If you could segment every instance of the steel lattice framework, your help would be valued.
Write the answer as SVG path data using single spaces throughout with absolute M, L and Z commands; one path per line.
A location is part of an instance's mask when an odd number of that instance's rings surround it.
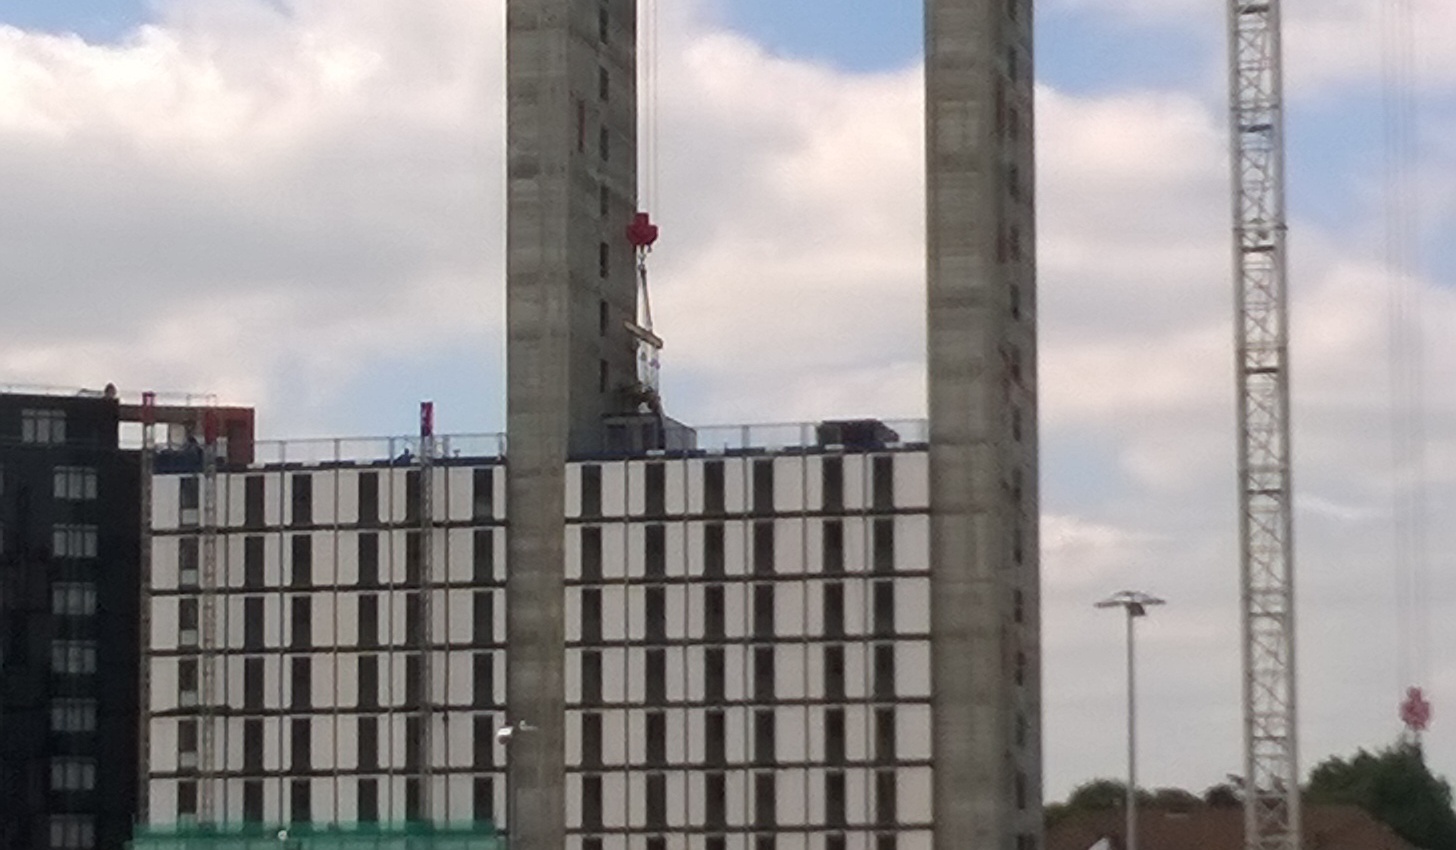
M 1235 216 L 1237 382 L 1238 386 L 1242 623 L 1243 627 L 1246 849 L 1251 850 L 1299 850 L 1301 845 L 1298 770 L 1288 347 L 1286 226 L 1281 21 L 1279 0 L 1229 0 L 1231 137 Z

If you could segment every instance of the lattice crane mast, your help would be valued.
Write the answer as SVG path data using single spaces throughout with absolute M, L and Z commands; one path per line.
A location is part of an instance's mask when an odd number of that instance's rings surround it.
M 1284 126 L 1280 0 L 1228 0 L 1231 143 L 1234 229 L 1239 484 L 1243 681 L 1245 847 L 1249 850 L 1301 850 L 1297 728 L 1288 337 Z

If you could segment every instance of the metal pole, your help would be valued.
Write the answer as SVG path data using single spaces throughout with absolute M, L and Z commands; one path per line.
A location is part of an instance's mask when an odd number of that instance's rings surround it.
M 1136 726 L 1134 626 L 1135 616 L 1133 608 L 1129 605 L 1126 609 L 1127 694 L 1128 714 L 1127 746 L 1128 766 L 1128 782 L 1126 790 L 1126 833 L 1127 839 L 1126 850 L 1138 850 L 1136 746 Z

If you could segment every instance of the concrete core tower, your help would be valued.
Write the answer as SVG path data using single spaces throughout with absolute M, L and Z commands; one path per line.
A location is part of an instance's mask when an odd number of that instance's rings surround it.
M 1027 850 L 1040 846 L 1041 802 L 1038 506 L 1033 169 L 1032 0 L 926 0 L 926 49 L 928 292 L 933 715 L 935 847 L 977 850 Z
M 511 738 L 508 780 L 512 803 L 507 818 L 515 850 L 559 850 L 565 845 L 564 692 L 564 494 L 567 457 L 600 452 L 605 442 L 604 415 L 636 411 L 629 389 L 635 381 L 634 341 L 623 323 L 636 317 L 634 256 L 625 234 L 636 208 L 636 0 L 507 0 L 508 171 L 507 306 L 508 363 L 508 500 L 510 515 L 507 548 L 508 715 L 511 723 L 529 723 L 535 730 Z

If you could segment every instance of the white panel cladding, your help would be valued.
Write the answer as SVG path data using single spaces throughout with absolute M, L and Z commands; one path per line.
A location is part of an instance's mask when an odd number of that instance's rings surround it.
M 624 502 L 627 514 L 632 517 L 640 517 L 646 513 L 646 476 L 645 472 L 647 463 L 643 461 L 629 461 L 622 464 L 612 464 L 622 468 L 625 478 L 625 497 Z
M 444 518 L 452 522 L 463 522 L 472 520 L 474 511 L 474 479 L 475 467 L 456 467 L 452 466 L 437 470 L 434 475 L 437 486 L 437 492 L 443 494 Z
M 797 513 L 808 509 L 810 504 L 807 500 L 807 480 L 810 470 L 810 466 L 807 455 L 775 458 L 774 469 L 774 510 L 779 513 Z
M 927 640 L 916 642 L 902 642 L 896 646 L 896 692 L 899 697 L 928 698 L 931 692 L 930 673 L 930 644 Z
M 902 579 L 894 581 L 896 607 L 895 616 L 895 626 L 898 633 L 928 634 L 930 627 L 930 603 L 931 591 L 929 578 L 917 579 Z
M 357 523 L 359 518 L 358 485 L 358 471 L 353 469 L 339 469 L 333 473 L 337 495 L 337 501 L 335 515 L 336 521 L 343 525 L 351 525 Z
M 629 793 L 625 774 L 614 773 L 603 775 L 602 782 L 603 825 L 608 829 L 616 829 L 626 826 L 625 815 Z
M 624 463 L 605 463 L 599 465 L 601 470 L 601 506 L 602 516 L 609 518 L 620 518 L 626 515 L 628 493 L 627 486 L 627 469 Z
M 603 578 L 608 581 L 625 577 L 626 573 L 628 538 L 627 528 L 620 524 L 612 524 L 601 527 L 603 565 Z
M 804 584 L 780 582 L 774 585 L 774 620 L 775 634 L 783 637 L 804 635 L 806 615 L 806 588 Z
M 870 456 L 859 454 L 848 454 L 843 456 L 843 482 L 844 510 L 852 512 L 862 511 L 869 507 L 870 479 L 872 465 L 869 461 Z
M 745 459 L 736 457 L 723 459 L 725 490 L 724 506 L 727 513 L 742 513 L 748 509 L 751 495 L 751 466 Z
M 582 483 L 582 464 L 568 464 L 566 469 L 565 482 L 565 515 L 568 520 L 582 518 L 582 501 L 581 497 Z
M 930 733 L 931 713 L 929 705 L 903 705 L 897 708 L 896 725 L 896 743 L 899 757 L 907 761 L 928 760 L 932 757 L 932 741 Z
M 804 826 L 809 822 L 806 816 L 807 796 L 805 785 L 807 771 L 797 769 L 776 771 L 775 784 L 776 799 L 775 812 L 778 824 L 785 826 Z
M 151 588 L 158 590 L 170 590 L 178 588 L 179 538 L 168 536 L 159 536 L 152 539 L 151 566 Z
M 929 454 L 923 451 L 895 453 L 894 504 L 898 509 L 928 510 L 929 502 Z

